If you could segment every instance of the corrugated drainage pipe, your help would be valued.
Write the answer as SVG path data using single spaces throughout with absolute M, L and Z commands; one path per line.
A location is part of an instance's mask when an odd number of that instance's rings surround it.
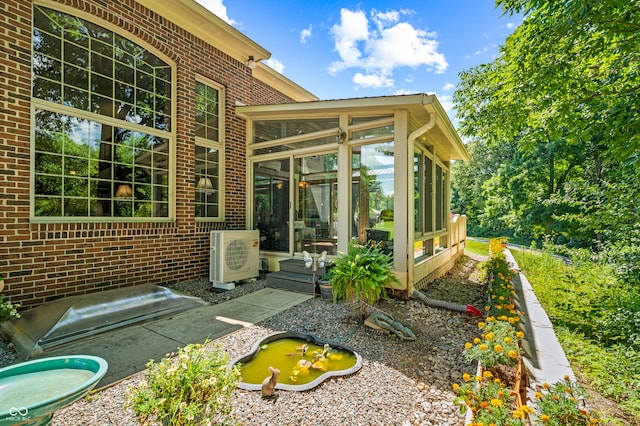
M 476 308 L 470 305 L 464 305 L 451 302 L 433 299 L 428 298 L 422 293 L 418 290 L 414 290 L 411 297 L 416 299 L 422 302 L 426 305 L 432 307 L 451 310 L 460 312 L 467 313 L 478 316 L 482 316 L 482 312 Z

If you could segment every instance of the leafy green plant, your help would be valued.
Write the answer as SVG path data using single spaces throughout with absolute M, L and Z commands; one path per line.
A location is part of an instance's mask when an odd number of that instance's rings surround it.
M 500 365 L 511 366 L 516 364 L 521 354 L 521 350 L 518 343 L 524 336 L 523 332 L 516 329 L 514 324 L 518 322 L 519 317 L 501 317 L 500 319 L 490 316 L 486 318 L 486 322 L 479 322 L 478 326 L 482 331 L 481 337 L 475 338 L 473 342 L 467 342 L 463 353 L 467 363 L 476 360 L 486 369 L 491 369 Z
M 21 305 L 18 303 L 12 303 L 8 300 L 5 300 L 4 295 L 0 294 L 0 322 L 7 321 L 16 318 L 20 318 L 20 314 L 18 311 Z M 4 281 L 1 275 L 0 277 L 0 281 Z
M 346 253 L 340 253 L 332 269 L 333 275 L 331 282 L 334 301 L 341 298 L 347 301 L 352 309 L 366 316 L 370 307 L 383 297 L 386 297 L 385 287 L 394 283 L 400 284 L 392 271 L 392 259 L 391 254 L 387 254 L 377 245 L 361 245 L 350 242 Z
M 585 392 L 579 384 L 572 382 L 568 376 L 565 376 L 563 381 L 557 382 L 551 385 L 547 383 L 543 383 L 543 389 L 535 394 L 536 419 L 535 424 L 541 425 L 560 426 L 586 426 L 598 423 L 598 418 L 594 415 L 590 414 L 584 406 L 584 402 Z
M 513 252 L 514 257 L 528 278 L 540 301 L 554 324 L 558 338 L 572 366 L 578 369 L 597 392 L 616 402 L 621 409 L 640 419 L 637 414 L 640 410 L 640 350 L 636 344 L 636 315 L 631 315 L 625 307 L 632 307 L 638 301 L 637 290 L 617 281 L 614 271 L 605 265 L 598 265 L 583 257 L 572 264 L 565 264 L 546 250 L 542 253 Z
M 507 387 L 489 371 L 484 371 L 482 375 L 474 376 L 465 373 L 461 384 L 454 383 L 453 388 L 457 395 L 454 400 L 454 404 L 460 405 L 462 414 L 471 409 L 473 416 L 473 421 L 470 425 L 490 425 L 519 426 L 528 424 L 526 418 L 534 411 L 527 405 L 518 408 L 515 403 L 515 398 Z
M 228 357 L 221 347 L 206 348 L 206 344 L 192 344 L 179 349 L 176 359 L 167 357 L 156 363 L 151 359 L 147 364 L 147 380 L 137 387 L 130 388 L 127 397 L 127 406 L 132 407 L 144 425 L 152 417 L 171 425 L 233 424 L 231 415 L 232 409 L 231 396 L 238 383 L 239 372 L 235 368 L 227 372 Z

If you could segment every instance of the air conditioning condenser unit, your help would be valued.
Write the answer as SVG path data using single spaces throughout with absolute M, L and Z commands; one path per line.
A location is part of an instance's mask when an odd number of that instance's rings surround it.
M 253 278 L 259 276 L 259 230 L 226 230 L 224 231 L 211 231 L 211 240 L 210 269 L 209 278 L 214 288 L 229 290 L 235 288 L 236 282 Z

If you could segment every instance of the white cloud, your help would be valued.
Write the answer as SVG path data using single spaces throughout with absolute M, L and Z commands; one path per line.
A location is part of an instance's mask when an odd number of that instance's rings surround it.
M 200 4 L 207 9 L 226 22 L 233 26 L 236 22 L 228 17 L 227 12 L 226 6 L 223 4 L 223 0 L 195 0 Z
M 361 66 L 361 52 L 357 43 L 367 40 L 369 35 L 368 26 L 368 20 L 362 11 L 352 11 L 342 8 L 340 23 L 335 25 L 330 29 L 335 41 L 335 49 L 339 54 L 341 61 L 334 62 L 330 68 L 330 73 L 334 74 L 344 69 L 351 67 L 357 67 Z
M 354 83 L 361 87 L 381 88 L 386 87 L 393 87 L 394 81 L 389 75 L 381 74 L 363 74 L 359 72 L 354 75 L 353 80 Z
M 305 29 L 302 30 L 300 34 L 300 42 L 303 44 L 305 44 L 307 39 L 312 35 L 312 25 L 309 25 L 309 27 Z
M 374 9 L 371 13 L 371 23 L 363 11 L 358 10 L 354 11 L 341 9 L 340 21 L 331 28 L 335 49 L 341 59 L 332 63 L 328 72 L 335 74 L 346 69 L 355 68 L 363 70 L 355 75 L 353 81 L 366 87 L 393 87 L 393 73 L 396 68 L 407 66 L 413 68 L 426 65 L 427 70 L 442 73 L 449 67 L 444 55 L 438 51 L 438 43 L 435 39 L 436 34 L 415 27 L 409 23 L 401 21 L 402 16 L 412 13 L 409 11 L 393 11 L 379 12 Z M 379 85 L 373 85 L 374 80 Z
M 270 58 L 270 59 L 263 61 L 266 65 L 278 72 L 282 74 L 284 70 L 285 66 L 282 62 L 278 60 L 273 57 Z
M 452 97 L 447 95 L 441 95 L 443 96 L 436 95 L 437 98 L 440 102 L 443 108 L 446 112 L 448 112 L 452 111 L 454 106 L 452 101 Z
M 443 87 L 443 89 L 442 90 L 446 92 L 453 90 L 455 87 L 455 85 L 451 83 L 446 83 Z
M 392 94 L 397 95 L 407 95 L 420 93 L 418 91 L 406 89 L 400 89 L 398 90 L 397 90 Z

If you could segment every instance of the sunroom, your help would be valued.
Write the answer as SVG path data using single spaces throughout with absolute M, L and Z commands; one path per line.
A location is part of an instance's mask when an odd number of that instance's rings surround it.
M 302 257 L 302 251 L 318 256 L 326 251 L 329 257 L 346 250 L 350 241 L 362 243 L 376 242 L 393 256 L 395 272 L 403 286 L 397 290 L 409 293 L 447 270 L 463 251 L 466 237 L 466 218 L 450 213 L 449 166 L 452 160 L 469 160 L 469 155 L 442 106 L 434 95 L 417 94 L 395 96 L 236 107 L 237 115 L 247 120 L 247 228 L 260 230 L 260 257 L 268 260 L 269 271 L 277 271 L 280 260 Z

